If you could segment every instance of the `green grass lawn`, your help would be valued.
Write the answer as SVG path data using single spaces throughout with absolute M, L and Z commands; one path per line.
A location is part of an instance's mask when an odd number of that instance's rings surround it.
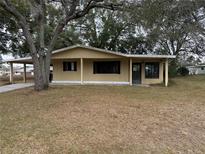
M 0 153 L 36 153 L 40 154 L 49 153 L 119 153 L 177 153 L 205 153 L 205 76 L 194 76 L 190 77 L 180 77 L 171 80 L 168 88 L 161 86 L 148 87 L 126 86 L 59 86 L 50 88 L 48 91 L 40 92 L 34 92 L 31 88 L 0 94 Z

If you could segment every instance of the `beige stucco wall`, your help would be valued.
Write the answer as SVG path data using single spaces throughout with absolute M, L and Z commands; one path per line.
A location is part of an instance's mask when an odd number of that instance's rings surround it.
M 129 74 L 130 76 L 129 69 L 129 61 L 128 57 L 127 59 L 123 58 L 125 59 L 108 59 L 111 60 L 117 60 L 121 61 L 121 70 L 120 74 L 93 74 L 93 62 L 96 61 L 103 61 L 100 59 L 84 59 L 83 62 L 83 68 L 84 66 L 83 73 L 83 80 L 86 81 L 102 81 L 121 82 L 129 82 Z M 53 80 L 56 81 L 79 81 L 81 80 L 80 63 L 80 59 L 64 60 L 59 60 L 53 60 Z M 133 59 L 133 63 L 136 62 L 138 62 L 142 64 L 141 75 L 142 84 L 156 84 L 163 83 L 163 61 L 157 61 L 149 60 L 146 62 L 160 62 L 160 66 L 159 77 L 158 79 L 146 79 L 145 76 L 145 65 L 146 61 L 134 60 Z M 63 61 L 77 61 L 77 71 L 69 71 L 63 72 Z
M 111 59 L 114 60 L 120 61 L 121 68 L 120 73 L 121 74 L 93 74 L 93 62 L 96 61 L 103 61 L 99 59 L 94 60 L 90 59 L 86 59 L 85 61 L 84 59 L 84 80 L 87 81 L 104 81 L 121 82 L 129 82 L 129 72 L 128 59 Z M 109 61 L 107 60 L 102 60 L 105 61 Z
M 129 74 L 128 59 L 109 59 L 109 61 L 116 60 L 122 62 L 120 63 L 121 67 L 121 71 L 120 74 L 94 74 L 93 71 L 93 62 L 96 61 L 101 61 L 103 60 L 97 59 L 84 59 L 83 62 L 83 80 L 86 81 L 102 81 L 121 82 L 129 82 Z M 53 80 L 56 81 L 79 81 L 81 80 L 80 61 L 79 59 L 75 59 L 70 60 L 53 60 Z M 77 61 L 77 71 L 69 71 L 63 72 L 63 61 Z M 108 61 L 108 59 L 104 60 L 103 61 Z
M 57 60 L 52 60 L 53 68 L 53 80 L 56 81 L 80 81 L 80 60 L 78 59 L 74 59 L 70 60 L 68 59 L 66 60 L 61 59 Z M 77 71 L 65 71 L 64 73 L 63 68 L 63 61 L 77 61 Z
M 141 73 L 142 79 L 142 84 L 158 84 L 163 83 L 163 64 L 164 63 L 160 62 L 159 69 L 159 78 L 153 79 L 149 79 L 145 78 L 145 63 L 142 63 L 142 75 Z
M 53 80 L 56 81 L 81 81 L 81 77 L 80 58 L 83 58 L 83 80 L 86 81 L 100 81 L 121 82 L 129 82 L 130 77 L 129 58 L 123 57 L 116 55 L 101 52 L 97 51 L 79 48 L 75 48 L 77 49 L 72 49 L 68 51 L 57 53 L 53 55 L 52 54 L 53 74 Z M 138 62 L 142 64 L 141 75 L 142 84 L 156 84 L 163 83 L 163 65 L 164 61 L 161 59 L 146 59 L 132 58 L 133 63 Z M 107 60 L 112 61 L 114 60 L 119 61 L 117 60 L 121 61 L 121 73 L 119 74 L 94 74 L 93 71 L 93 62 L 96 61 L 104 61 Z M 159 62 L 160 64 L 160 71 L 159 78 L 157 79 L 146 79 L 145 76 L 145 63 L 148 62 Z M 63 72 L 63 61 L 77 61 L 77 71 L 69 71 Z

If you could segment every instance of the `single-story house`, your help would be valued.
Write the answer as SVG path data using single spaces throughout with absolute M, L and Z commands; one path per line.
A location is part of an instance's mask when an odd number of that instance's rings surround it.
M 199 64 L 201 65 L 197 65 L 187 66 L 188 71 L 189 69 L 189 74 L 192 75 L 196 75 L 205 74 L 205 64 Z
M 91 47 L 80 45 L 76 45 L 65 48 L 57 50 L 52 52 L 52 56 L 51 61 L 53 68 L 53 83 L 64 83 L 87 84 L 121 84 L 125 85 L 142 84 L 159 84 L 164 83 L 166 87 L 168 84 L 168 60 L 176 57 L 172 55 L 147 55 L 127 54 Z M 31 64 L 32 62 L 30 56 L 29 58 L 25 58 L 10 60 L 6 61 L 11 64 L 11 70 L 12 72 L 12 63 L 18 63 Z M 11 83 L 13 79 L 11 72 L 11 81 Z

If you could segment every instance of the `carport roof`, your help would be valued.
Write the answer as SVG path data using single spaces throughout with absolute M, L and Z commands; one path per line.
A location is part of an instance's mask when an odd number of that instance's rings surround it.
M 33 62 L 32 63 L 32 58 L 30 57 L 25 57 L 25 58 L 11 59 L 5 60 L 2 62 L 6 63 L 7 62 L 20 63 L 32 64 Z

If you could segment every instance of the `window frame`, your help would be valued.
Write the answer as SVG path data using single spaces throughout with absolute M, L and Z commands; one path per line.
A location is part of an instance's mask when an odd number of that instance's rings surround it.
M 77 62 L 75 61 L 63 61 L 63 72 L 76 72 L 77 70 Z M 67 64 L 70 63 L 70 67 L 67 66 L 67 70 L 66 68 L 65 70 L 66 66 L 65 65 Z M 74 69 L 72 69 L 72 62 L 74 66 Z M 70 69 L 69 70 L 69 68 L 70 68 Z
M 93 61 L 93 74 L 121 74 L 121 61 Z M 100 65 L 108 68 L 108 65 L 112 65 L 112 63 L 115 65 L 117 64 L 117 66 L 114 66 L 112 67 L 117 67 L 117 70 L 115 71 L 111 70 L 111 69 L 109 66 L 110 70 L 108 70 L 104 72 L 103 73 L 103 69 L 104 69 L 106 68 L 101 68 L 101 71 L 100 68 L 96 68 L 96 67 L 100 67 Z M 104 63 L 106 64 L 103 64 Z M 112 71 L 114 72 L 111 72 Z
M 146 62 L 145 65 L 145 79 L 159 79 L 160 75 L 160 62 Z M 151 73 L 148 73 L 147 75 L 147 71 L 146 67 L 148 67 L 151 66 Z M 153 73 L 155 70 L 156 69 L 157 69 L 157 75 L 153 74 Z M 156 66 L 157 68 L 155 68 Z

